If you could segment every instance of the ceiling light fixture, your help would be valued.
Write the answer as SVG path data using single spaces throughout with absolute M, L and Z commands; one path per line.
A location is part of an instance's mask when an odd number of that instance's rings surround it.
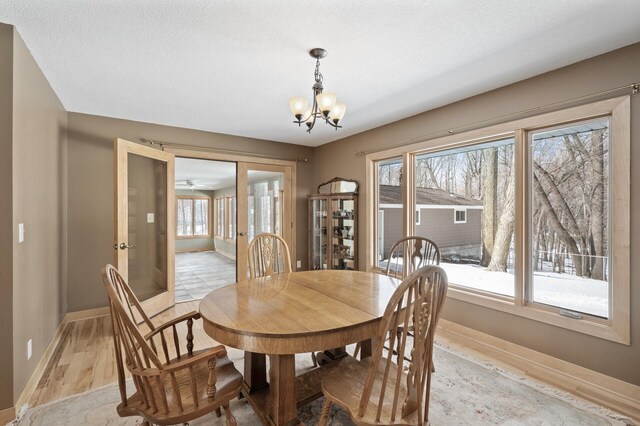
M 313 93 L 313 103 L 312 107 L 308 107 L 309 103 L 306 98 L 299 96 L 294 97 L 289 100 L 289 104 L 291 111 L 296 119 L 294 122 L 300 126 L 304 122 L 307 127 L 307 132 L 311 132 L 317 119 L 321 119 L 336 129 L 343 127 L 337 124 L 343 118 L 346 110 L 346 104 L 336 102 L 336 97 L 335 93 L 323 92 L 323 77 L 319 70 L 320 64 L 320 59 L 324 58 L 327 54 L 327 50 L 320 48 L 314 48 L 309 51 L 310 56 L 316 59 L 315 76 L 315 83 L 312 87 Z

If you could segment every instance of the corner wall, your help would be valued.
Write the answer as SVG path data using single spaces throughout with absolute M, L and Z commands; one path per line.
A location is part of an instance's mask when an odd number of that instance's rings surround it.
M 544 106 L 589 95 L 640 81 L 640 44 L 636 44 L 433 110 L 318 147 L 314 151 L 314 185 L 336 176 L 358 180 L 361 188 L 360 209 L 366 208 L 366 160 L 364 156 L 352 156 L 354 152 L 389 148 L 393 146 L 445 136 L 449 128 L 464 131 L 479 127 L 468 124 L 493 120 L 483 126 L 498 123 L 494 118 L 522 111 L 531 111 Z M 631 347 L 619 344 L 449 298 L 445 304 L 444 318 L 465 326 L 640 386 L 640 262 L 636 262 L 640 245 L 640 112 L 640 94 L 631 98 L 631 308 Z M 361 238 L 359 263 L 362 270 L 366 267 L 365 248 L 366 242 Z M 365 213 L 360 215 L 359 229 L 366 229 Z
M 35 369 L 66 312 L 66 291 L 64 283 L 65 232 L 64 159 L 66 155 L 66 139 L 67 113 L 18 33 L 14 29 L 13 58 L 13 237 L 13 384 L 14 401 L 18 398 Z M 19 222 L 25 224 L 25 241 L 19 244 L 17 230 Z M 27 361 L 27 342 L 32 339 L 32 357 Z

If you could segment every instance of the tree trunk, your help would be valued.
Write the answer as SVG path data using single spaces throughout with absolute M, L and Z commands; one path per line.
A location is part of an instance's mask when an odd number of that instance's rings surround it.
M 599 280 L 605 280 L 604 267 L 605 243 L 605 190 L 604 186 L 605 182 L 604 169 L 604 150 L 603 141 L 604 137 L 603 130 L 596 130 L 591 133 L 592 146 L 593 146 L 592 160 L 594 179 L 594 191 L 591 200 L 591 226 L 592 242 L 594 250 L 593 252 L 591 278 Z
M 557 214 L 553 208 L 546 193 L 543 189 L 537 174 L 534 174 L 534 181 L 535 193 L 547 216 L 549 225 L 556 233 L 559 239 L 567 248 L 574 264 L 577 276 L 582 276 L 582 258 L 576 242 L 559 220 Z
M 509 175 L 509 180 L 506 191 L 503 209 L 499 222 L 497 231 L 495 236 L 493 250 L 490 263 L 486 269 L 490 271 L 507 271 L 507 264 L 514 226 L 515 211 L 514 194 L 514 180 Z
M 497 196 L 496 197 L 497 188 L 498 148 L 491 148 L 483 151 L 482 168 L 483 183 L 482 190 L 483 207 L 482 218 L 482 242 L 483 246 L 481 264 L 483 266 L 488 266 L 491 260 L 494 246 L 494 239 L 496 234 Z

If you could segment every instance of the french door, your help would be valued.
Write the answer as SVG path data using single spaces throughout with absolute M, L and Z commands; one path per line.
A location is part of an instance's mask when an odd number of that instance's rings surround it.
M 115 162 L 115 239 L 114 243 L 115 265 L 127 281 L 148 315 L 154 315 L 174 305 L 175 301 L 174 280 L 175 208 L 174 179 L 175 158 L 173 154 L 158 150 L 117 138 L 114 142 Z
M 282 237 L 287 243 L 290 249 L 292 257 L 292 264 L 295 265 L 295 250 L 293 238 L 294 214 L 293 208 L 292 173 L 292 168 L 289 166 L 246 162 L 238 162 L 237 171 L 237 262 L 237 281 L 248 279 L 248 245 L 256 235 L 263 233 L 273 233 Z

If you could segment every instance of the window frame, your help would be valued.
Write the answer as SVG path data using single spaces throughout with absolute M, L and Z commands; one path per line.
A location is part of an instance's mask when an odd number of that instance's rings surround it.
M 515 138 L 516 194 L 516 222 L 514 230 L 514 240 L 516 249 L 515 264 L 515 285 L 513 298 L 451 285 L 447 296 L 451 298 L 623 344 L 630 345 L 630 101 L 630 96 L 622 96 L 528 117 L 456 134 L 450 134 L 432 139 L 367 154 L 366 159 L 367 190 L 374 196 L 368 197 L 367 211 L 374 212 L 377 207 L 377 162 L 403 157 L 402 189 L 403 193 L 403 235 L 410 235 L 415 231 L 414 196 L 414 168 L 416 156 L 511 137 Z M 530 171 L 529 134 L 534 131 L 604 117 L 609 117 L 610 146 L 609 222 L 610 290 L 610 318 L 604 319 L 584 314 L 580 320 L 561 315 L 558 308 L 534 303 L 527 293 L 531 287 L 527 276 L 531 268 L 531 250 L 527 237 L 532 223 L 527 212 L 531 204 L 529 198 Z M 366 249 L 367 271 L 382 271 L 377 265 L 377 214 L 366 215 Z
M 194 239 L 211 238 L 212 234 L 211 226 L 212 224 L 212 206 L 211 197 L 207 196 L 191 195 L 176 195 L 176 239 Z M 178 235 L 177 222 L 179 207 L 179 200 L 186 199 L 192 200 L 192 208 L 191 212 L 192 218 L 191 217 L 192 225 L 192 234 L 182 236 Z M 207 234 L 195 235 L 195 204 L 194 200 L 203 200 L 207 200 Z
M 214 199 L 215 206 L 215 210 L 214 227 L 215 225 L 214 237 L 220 239 L 224 239 L 225 225 L 224 227 L 225 221 L 225 216 L 226 216 L 223 203 L 223 216 L 221 220 L 220 215 L 220 210 L 219 206 L 221 202 L 224 203 L 224 196 L 219 196 Z M 223 234 L 219 233 L 221 222 L 222 224 L 222 230 Z
M 467 209 L 465 208 L 454 208 L 454 224 L 466 224 L 467 222 Z M 457 213 L 460 212 L 464 213 L 464 219 L 462 220 L 457 220 Z
M 224 198 L 225 222 L 224 225 L 224 236 L 225 240 L 235 243 L 237 235 L 237 199 L 236 195 L 225 195 Z M 236 209 L 236 213 L 234 215 L 229 204 L 233 201 Z M 232 222 L 232 218 L 235 219 L 235 223 L 233 227 L 233 232 L 231 229 Z

